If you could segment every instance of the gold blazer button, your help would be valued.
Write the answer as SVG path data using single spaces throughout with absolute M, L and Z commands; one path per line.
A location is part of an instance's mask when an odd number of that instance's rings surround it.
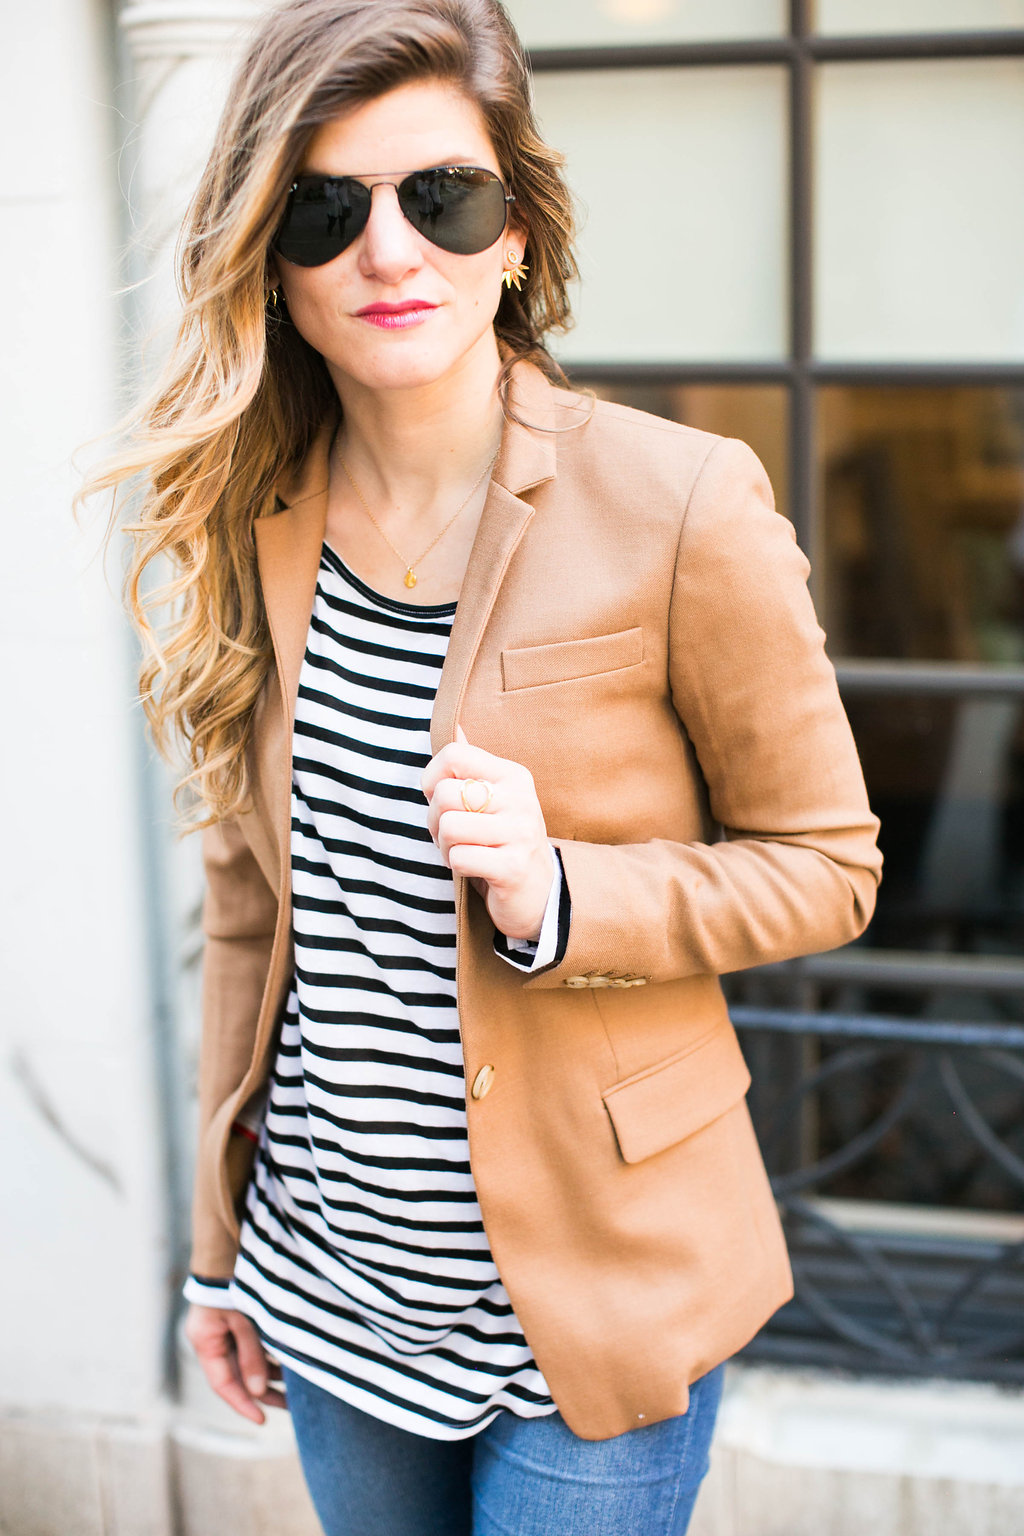
M 492 1064 L 484 1064 L 476 1075 L 471 1088 L 471 1097 L 475 1100 L 480 1100 L 488 1093 L 494 1081 L 495 1069 Z

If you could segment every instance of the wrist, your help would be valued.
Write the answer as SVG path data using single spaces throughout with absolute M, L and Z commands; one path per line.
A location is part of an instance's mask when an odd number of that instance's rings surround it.
M 538 871 L 531 883 L 529 903 L 517 904 L 518 911 L 506 915 L 506 921 L 502 922 L 495 919 L 495 924 L 508 939 L 526 943 L 536 944 L 541 936 L 550 901 L 557 868 L 557 856 L 551 844 L 545 842 L 539 850 L 535 863 Z

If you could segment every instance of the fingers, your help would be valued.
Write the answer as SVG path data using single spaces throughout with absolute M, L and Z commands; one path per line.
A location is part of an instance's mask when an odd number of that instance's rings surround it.
M 427 765 L 421 780 L 421 787 L 427 800 L 431 801 L 439 784 L 448 779 L 485 779 L 497 785 L 510 779 L 532 783 L 532 778 L 523 766 L 497 756 L 469 743 L 459 727 L 459 739 L 442 748 Z
M 447 861 L 453 872 L 466 877 L 483 881 L 488 886 L 503 889 L 515 886 L 521 882 L 527 872 L 529 859 L 516 848 L 509 848 L 504 845 L 486 845 L 466 841 L 453 844 L 447 855 Z
M 451 848 L 458 844 L 469 844 L 482 847 L 500 847 L 516 839 L 516 831 L 513 818 L 507 815 L 482 817 L 477 814 L 460 811 L 449 811 L 439 818 L 435 840 L 444 860 L 448 862 Z
M 491 842 L 498 834 L 494 823 L 504 820 L 514 807 L 518 797 L 509 794 L 507 787 L 487 781 L 491 789 L 489 799 L 476 781 L 453 778 L 445 778 L 438 783 L 427 809 L 427 828 L 440 848 L 442 822 L 449 834 L 457 820 L 462 833 L 471 841 Z M 467 809 L 467 800 L 470 805 L 481 803 L 480 811 Z M 467 782 L 471 786 L 464 801 L 462 791 Z M 456 839 L 449 835 L 448 842 Z
M 552 864 L 545 823 L 532 775 L 524 765 L 497 757 L 468 742 L 459 727 L 454 740 L 433 757 L 420 782 L 428 802 L 427 827 L 445 862 L 454 872 L 471 880 L 486 904 L 493 922 L 509 937 L 534 938 L 539 930 L 552 880 Z M 481 792 L 478 784 L 467 787 L 466 780 L 485 780 L 491 793 Z M 467 809 L 467 803 L 480 809 Z
M 448 842 L 464 838 L 471 842 L 485 844 L 525 837 L 531 840 L 546 836 L 543 830 L 543 817 L 532 775 L 521 765 L 493 758 L 501 767 L 501 774 L 494 771 L 489 775 L 445 776 L 438 779 L 428 799 L 427 826 L 433 839 L 441 846 L 440 835 L 441 821 L 451 816 L 460 817 L 458 838 L 450 836 Z
M 454 777 L 446 777 L 439 781 L 430 800 L 429 814 L 436 818 L 442 813 L 454 811 L 489 819 L 500 811 L 505 810 L 522 798 L 517 792 L 517 786 L 509 781 Z M 474 806 L 479 803 L 482 809 L 467 810 L 467 804 Z M 491 792 L 488 799 L 486 790 L 481 785 L 490 787 Z M 462 789 L 468 785 L 465 800 Z
M 454 872 L 476 882 L 484 883 L 484 900 L 489 914 L 496 927 L 509 938 L 536 940 L 539 936 L 554 877 L 554 871 L 549 845 L 545 844 L 533 856 L 521 845 L 494 848 L 461 844 L 450 849 L 449 862 Z
M 447 779 L 439 784 L 427 812 L 428 829 L 446 864 L 451 868 L 450 853 L 458 845 L 469 845 L 480 848 L 507 848 L 511 857 L 511 863 L 528 858 L 547 841 L 543 816 L 530 783 L 529 792 L 520 793 L 507 786 L 497 786 L 486 808 L 479 811 L 465 810 L 461 793 L 463 780 Z
M 239 1415 L 257 1424 L 265 1423 L 265 1418 L 257 1399 L 271 1406 L 283 1406 L 283 1393 L 269 1385 L 269 1366 L 254 1325 L 242 1314 L 233 1310 L 194 1306 L 189 1311 L 185 1333 L 199 1360 L 209 1385 Z
M 247 1390 L 253 1398 L 260 1398 L 267 1390 L 269 1374 L 267 1359 L 254 1324 L 241 1313 L 232 1313 L 232 1331 L 234 1336 L 236 1356 L 240 1373 Z

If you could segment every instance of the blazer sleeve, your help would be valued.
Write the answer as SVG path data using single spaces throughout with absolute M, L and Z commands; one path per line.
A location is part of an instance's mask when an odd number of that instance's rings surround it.
M 656 982 L 702 973 L 720 974 L 838 946 L 861 934 L 872 913 L 882 864 L 859 761 L 807 588 L 808 563 L 797 545 L 792 525 L 775 511 L 768 478 L 752 450 L 736 440 L 720 440 L 705 459 L 689 499 L 678 545 L 669 620 L 669 681 L 673 705 L 706 781 L 710 811 L 722 834 L 714 843 L 649 842 L 614 846 L 557 840 L 572 904 L 568 943 L 561 962 L 524 985 L 549 988 L 593 972 L 637 976 Z
M 227 820 L 206 828 L 202 835 L 207 885 L 203 916 L 205 942 L 203 963 L 202 1022 L 199 1068 L 199 1150 L 193 1206 L 193 1272 L 213 1278 L 231 1275 L 235 1244 L 225 1230 L 212 1183 L 218 1165 L 210 1155 L 208 1144 L 212 1118 L 241 1082 L 250 1063 L 260 1008 L 269 968 L 277 917 L 277 900 L 235 820 Z

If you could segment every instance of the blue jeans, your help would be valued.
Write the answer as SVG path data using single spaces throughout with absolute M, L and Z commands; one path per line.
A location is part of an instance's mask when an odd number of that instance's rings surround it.
M 481 1433 L 461 1441 L 435 1441 L 389 1425 L 350 1406 L 286 1368 L 285 1384 L 304 1472 L 325 1536 L 684 1536 L 707 1462 L 721 1391 L 723 1368 L 719 1367 L 693 1384 L 687 1414 L 602 1441 L 585 1441 L 572 1434 L 559 1414 L 524 1420 L 505 1410 Z

